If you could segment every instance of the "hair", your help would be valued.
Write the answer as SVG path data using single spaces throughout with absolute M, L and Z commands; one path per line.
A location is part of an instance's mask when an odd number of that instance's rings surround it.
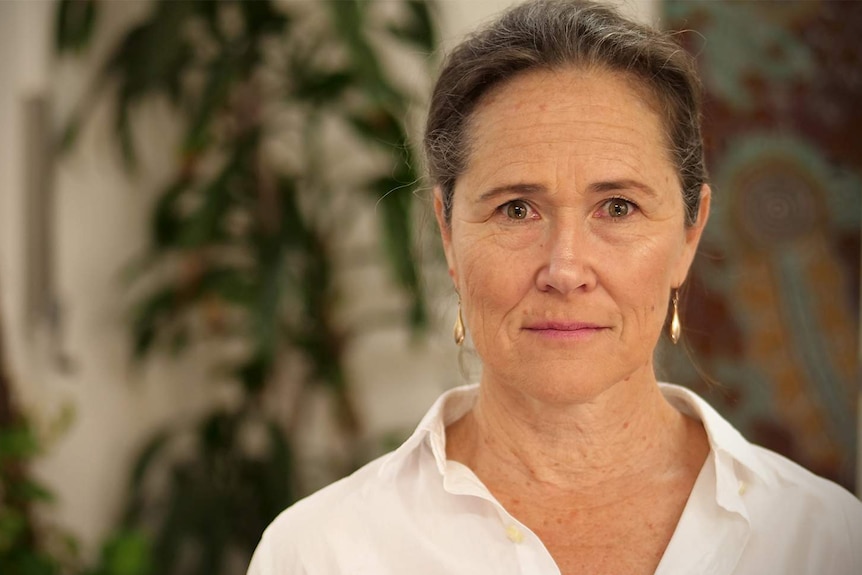
M 680 182 L 687 225 L 693 225 L 697 218 L 702 186 L 707 180 L 701 131 L 701 86 L 692 57 L 668 34 L 626 19 L 611 7 L 587 0 L 534 0 L 510 9 L 486 28 L 470 36 L 451 52 L 434 87 L 426 127 L 424 145 L 432 184 L 442 189 L 444 221 L 451 224 L 452 200 L 457 179 L 468 166 L 470 146 L 469 138 L 470 120 L 483 95 L 516 76 L 532 70 L 583 69 L 599 68 L 622 73 L 637 81 L 659 112 Z

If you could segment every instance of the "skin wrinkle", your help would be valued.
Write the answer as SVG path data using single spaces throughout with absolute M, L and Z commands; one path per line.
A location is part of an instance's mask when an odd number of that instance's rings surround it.
M 651 520 L 658 539 L 647 555 L 656 561 L 681 509 L 681 501 L 661 499 L 689 490 L 708 450 L 702 427 L 679 413 L 664 400 L 655 381 L 652 355 L 664 322 L 669 292 L 684 281 L 709 209 L 708 189 L 704 188 L 702 220 L 687 228 L 679 180 L 671 160 L 655 142 L 663 141 L 661 120 L 619 74 L 570 70 L 566 73 L 541 71 L 522 74 L 495 90 L 473 113 L 470 162 L 456 184 L 450 224 L 444 220 L 441 190 L 436 191 L 435 206 L 453 281 L 461 296 L 463 314 L 484 370 L 475 409 L 447 428 L 447 456 L 470 467 L 509 511 L 538 533 L 561 565 L 586 550 L 613 547 L 604 537 L 617 541 Z M 529 327 L 546 322 L 590 322 L 600 327 L 582 340 L 561 339 Z M 617 196 L 634 203 L 624 217 L 614 219 L 607 211 L 607 201 Z M 523 220 L 511 220 L 505 206 L 516 199 L 527 209 Z M 576 541 L 564 535 L 579 532 Z
M 638 234 L 635 232 L 628 236 L 624 235 L 614 240 L 619 243 L 630 243 L 636 246 L 632 249 L 640 258 L 657 248 L 649 233 Z M 566 259 L 573 259 L 575 249 L 574 245 L 578 244 L 586 252 L 594 253 L 596 258 L 613 257 L 613 254 L 602 251 L 606 246 L 594 246 L 590 244 L 593 238 L 589 238 L 581 242 L 570 241 L 565 243 L 572 246 L 570 253 L 562 254 Z M 488 103 L 485 108 L 480 108 L 477 112 L 476 130 L 481 130 L 492 126 L 489 138 L 496 142 L 519 142 L 518 137 L 501 138 L 492 132 L 495 124 L 499 125 L 503 120 L 498 120 L 491 122 L 483 122 L 484 115 L 480 112 L 492 104 Z M 489 217 L 487 213 L 480 213 L 468 212 L 468 217 L 457 217 L 452 226 L 456 228 L 462 225 L 468 228 L 470 224 L 484 222 Z M 471 188 L 481 189 L 487 186 L 488 179 L 497 178 L 506 178 L 507 168 L 488 174 L 480 174 L 474 178 L 477 184 L 471 184 Z M 570 157 L 563 167 L 552 168 L 557 174 L 556 178 L 557 182 L 567 179 L 568 181 L 575 180 L 571 187 L 578 187 L 578 183 L 575 178 L 567 178 L 567 174 L 571 172 L 571 168 L 567 165 L 572 161 Z M 522 171 L 542 163 L 541 156 L 537 155 L 536 161 L 516 162 L 508 166 L 513 169 Z M 500 242 L 506 242 L 507 232 L 504 230 L 498 230 L 483 239 L 483 242 L 493 241 Z M 520 154 L 517 145 L 513 144 L 497 146 L 501 149 L 494 149 L 494 154 L 506 154 L 508 149 L 514 154 Z M 494 340 L 493 336 L 503 335 L 499 332 L 504 328 L 504 324 L 501 323 L 494 332 L 485 331 L 481 334 L 490 341 Z M 515 253 L 519 251 L 527 250 L 531 247 L 526 243 L 520 247 L 512 245 L 507 246 Z M 640 173 L 643 169 L 640 160 L 636 162 L 625 162 L 626 165 L 636 164 L 633 173 Z M 472 243 L 467 249 L 465 256 L 470 256 L 470 250 L 480 248 L 485 243 Z M 640 316 L 647 316 L 655 307 L 654 303 L 644 307 L 644 311 L 640 312 Z M 648 202 L 642 202 L 644 218 L 649 216 L 651 208 Z M 483 302 L 480 317 L 486 316 L 490 310 L 488 304 Z M 465 276 L 465 284 L 469 286 L 476 284 L 470 276 Z M 653 212 L 661 213 L 662 202 L 658 202 Z M 568 216 L 566 211 L 562 209 L 555 214 L 560 217 Z M 613 158 L 621 157 L 618 152 L 612 156 L 608 153 L 606 157 L 603 153 L 602 157 Z M 585 261 L 583 267 L 592 268 L 592 262 Z M 656 222 L 665 221 L 673 216 L 665 216 L 664 219 L 656 218 Z M 465 309 L 466 316 L 475 315 L 470 309 Z M 609 122 L 600 122 L 599 125 L 603 128 L 609 125 Z M 595 141 L 595 138 L 590 138 L 586 141 L 587 146 Z M 680 233 L 684 235 L 684 226 L 680 223 L 679 227 Z M 471 295 L 471 300 L 478 295 L 468 291 Z M 627 132 L 635 133 L 637 131 L 633 128 Z M 635 158 L 639 158 L 639 154 L 632 154 Z M 528 147 L 527 157 L 531 156 Z M 555 74 L 557 81 L 560 75 Z M 512 313 L 510 308 L 506 313 Z M 638 322 L 646 323 L 643 319 Z M 637 140 L 644 140 L 642 136 Z M 519 101 L 528 101 L 524 98 Z M 633 147 L 633 143 L 627 147 Z M 613 224 L 617 225 L 627 225 L 625 224 Z M 677 198 L 677 202 L 682 201 Z M 484 325 L 483 329 L 488 328 Z
M 557 89 L 556 83 L 561 79 L 565 80 L 565 75 L 572 72 L 585 74 L 596 73 L 609 74 L 619 79 L 633 92 L 639 96 L 639 103 L 647 114 L 651 112 L 663 118 L 665 102 L 654 92 L 652 87 L 644 85 L 641 80 L 630 75 L 596 65 L 576 66 L 568 65 L 540 70 L 552 77 L 547 80 L 549 90 Z M 463 148 L 465 157 L 462 166 L 469 166 L 473 157 L 475 147 L 475 143 L 471 135 L 477 130 L 475 110 L 479 110 L 497 100 L 499 92 L 509 83 L 524 74 L 530 74 L 530 71 L 523 71 L 501 83 L 482 95 L 475 104 L 473 111 L 466 120 L 464 129 L 465 141 Z M 660 125 L 659 145 L 663 151 L 667 161 L 673 164 L 676 156 L 675 146 L 671 145 L 672 139 L 668 130 L 672 126 L 666 126 L 663 120 Z M 674 179 L 674 184 L 681 192 L 682 188 L 682 181 L 676 173 Z M 524 102 L 519 100 L 518 107 L 523 106 Z M 549 121 L 548 124 L 553 125 L 553 121 Z M 451 226 L 451 221 L 446 224 Z

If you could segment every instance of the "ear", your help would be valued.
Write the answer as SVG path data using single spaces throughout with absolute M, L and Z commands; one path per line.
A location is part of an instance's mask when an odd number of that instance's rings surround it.
M 704 229 L 707 223 L 709 217 L 711 202 L 711 188 L 705 183 L 701 189 L 698 213 L 696 222 L 692 225 L 685 228 L 685 244 L 683 253 L 678 266 L 674 280 L 674 285 L 679 288 L 685 280 L 694 258 Z
M 437 222 L 441 237 L 445 255 L 447 261 L 449 274 L 455 283 L 457 290 L 457 280 L 454 265 L 454 259 L 452 251 L 452 235 L 451 222 L 447 222 L 445 217 L 443 191 L 439 186 L 435 186 L 433 194 L 434 196 L 434 209 Z

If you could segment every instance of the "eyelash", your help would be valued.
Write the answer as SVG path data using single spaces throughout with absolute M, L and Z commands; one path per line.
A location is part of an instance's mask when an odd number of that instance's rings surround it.
M 535 211 L 528 201 L 519 198 L 516 198 L 508 201 L 499 206 L 497 210 L 508 222 L 522 222 L 531 219 L 530 217 Z M 525 217 L 520 219 L 509 216 L 508 211 L 509 207 L 516 204 L 522 204 L 527 210 L 527 214 Z
M 639 209 L 638 205 L 634 202 L 622 196 L 615 196 L 608 199 L 602 203 L 597 213 L 599 217 L 606 217 L 615 220 L 619 220 L 624 219 L 632 215 L 633 210 L 635 211 Z M 619 216 L 612 216 L 607 212 L 609 205 L 614 202 L 619 202 L 627 204 L 629 208 L 626 214 Z
M 596 213 L 596 217 L 606 217 L 614 220 L 618 220 L 626 218 L 632 215 L 632 211 L 640 209 L 636 203 L 622 196 L 615 196 L 603 201 Z M 517 222 L 527 220 L 533 209 L 528 202 L 522 199 L 513 199 L 499 206 L 497 210 L 504 217 L 509 221 Z M 609 214 L 607 210 L 612 202 L 620 202 L 629 206 L 627 213 L 619 216 L 613 216 Z M 518 203 L 526 207 L 528 211 L 527 215 L 521 219 L 512 217 L 507 213 L 510 206 Z

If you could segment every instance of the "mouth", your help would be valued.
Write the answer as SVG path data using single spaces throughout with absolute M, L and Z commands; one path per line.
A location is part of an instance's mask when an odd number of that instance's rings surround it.
M 576 339 L 580 340 L 589 338 L 608 328 L 598 324 L 586 322 L 537 322 L 539 323 L 529 324 L 522 329 L 525 331 L 543 337 L 558 339 Z

